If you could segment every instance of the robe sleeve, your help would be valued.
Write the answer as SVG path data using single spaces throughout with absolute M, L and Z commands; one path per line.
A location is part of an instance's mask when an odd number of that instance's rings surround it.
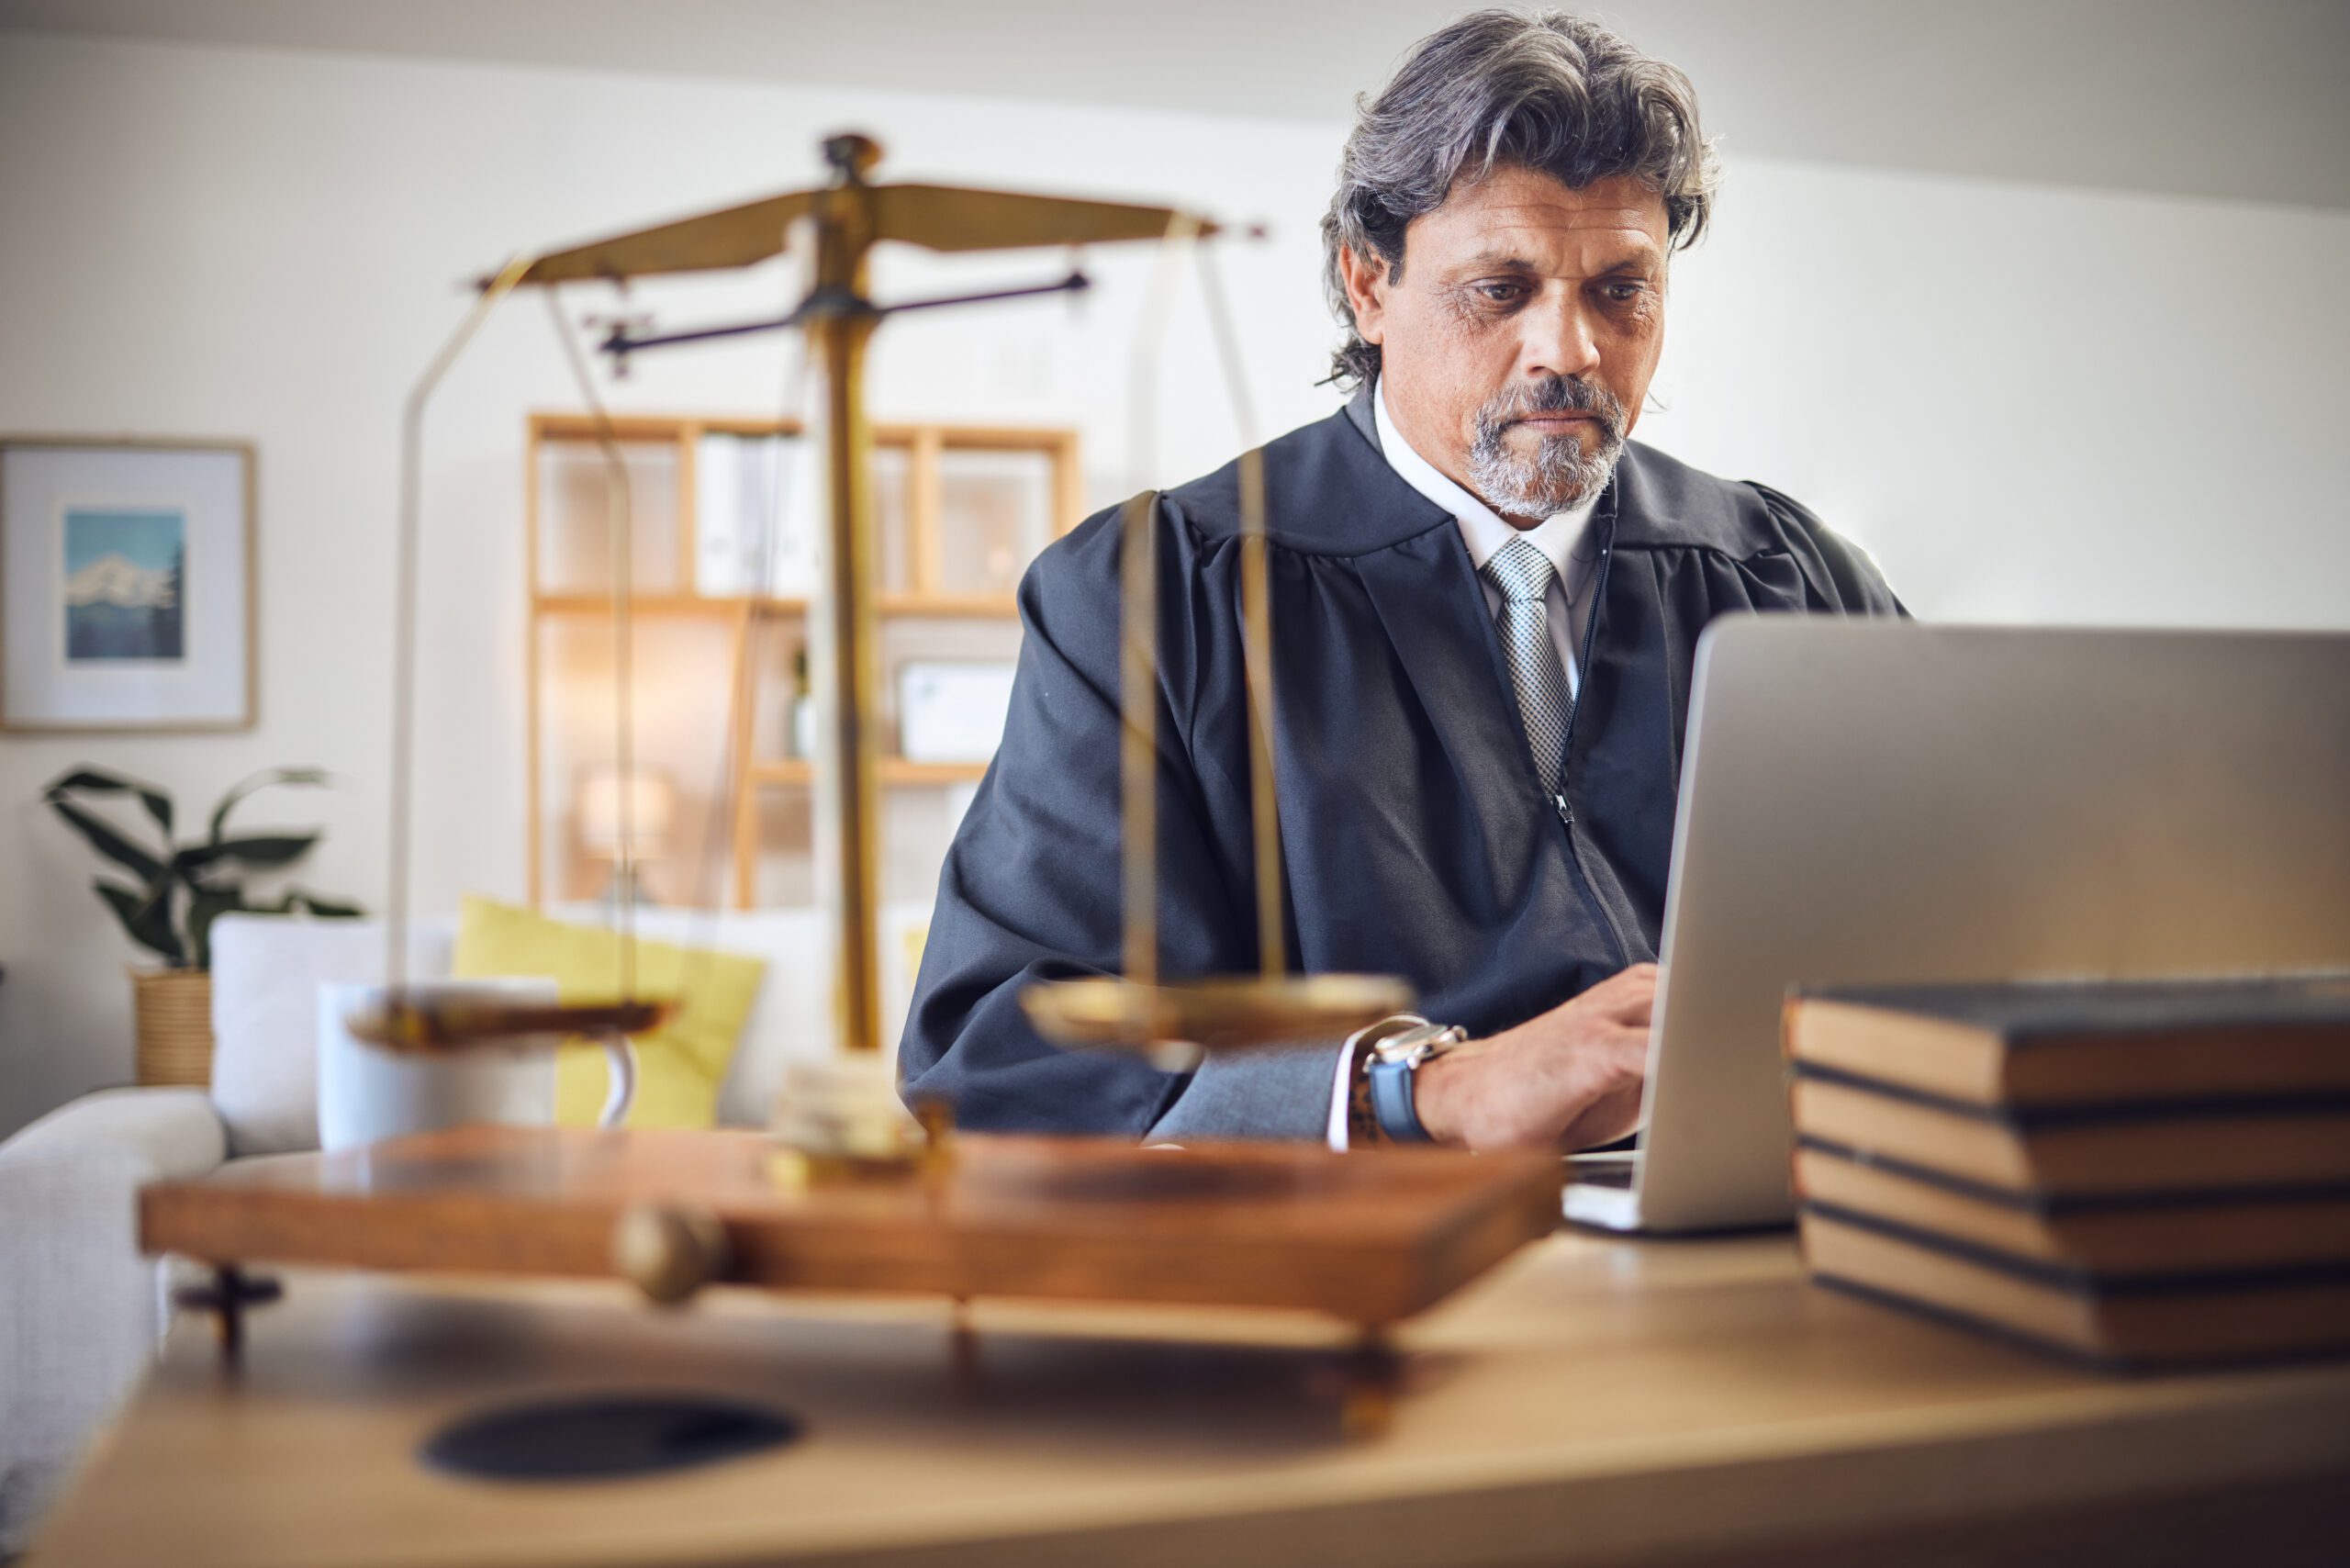
M 1774 522 L 1794 548 L 1816 601 L 1810 608 L 1853 614 L 1908 616 L 1908 612 L 1865 553 L 1828 528 L 1816 514 L 1786 495 L 1755 481 L 1746 483 L 1762 497 Z
M 1151 1140 L 1182 1141 L 1192 1138 L 1325 1139 L 1329 1132 L 1342 1041 L 1215 1054 L 1207 1058 L 1172 1104 L 1148 1130 Z
M 1018 995 L 1032 981 L 1117 970 L 1122 932 L 1117 512 L 1101 514 L 1045 552 L 1024 577 L 1018 596 L 1024 633 L 1003 741 L 946 856 L 901 1055 L 901 1083 L 907 1099 L 945 1098 L 963 1126 L 985 1130 L 1143 1136 L 1185 1094 L 1191 1076 L 1163 1072 L 1125 1053 L 1058 1049 L 1032 1030 Z M 1167 695 L 1190 691 L 1192 565 L 1190 539 L 1161 512 L 1158 902 L 1163 967 L 1170 974 L 1229 971 L 1253 960 L 1246 923 L 1222 880 L 1183 740 L 1188 729 Z M 1315 1128 L 1326 1100 L 1326 1081 L 1306 1111 Z

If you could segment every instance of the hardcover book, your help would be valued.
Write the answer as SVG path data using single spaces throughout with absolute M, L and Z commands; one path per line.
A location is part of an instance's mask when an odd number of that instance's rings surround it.
M 2273 977 L 2144 981 L 2041 981 L 1956 986 L 1842 988 L 1797 992 L 1786 1011 L 1785 1045 L 1792 1059 L 1975 1104 L 2027 1107 L 2335 1093 L 2350 1097 L 2350 970 Z

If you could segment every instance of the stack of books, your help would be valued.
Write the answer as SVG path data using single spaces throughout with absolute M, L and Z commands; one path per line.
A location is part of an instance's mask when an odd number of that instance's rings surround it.
M 1791 997 L 1785 1019 L 1797 1142 L 1794 1170 L 1806 1264 L 1818 1282 L 1984 1327 L 2108 1364 L 2143 1366 L 2228 1361 L 2350 1349 L 2350 974 L 2243 980 L 2050 983 L 1822 990 Z

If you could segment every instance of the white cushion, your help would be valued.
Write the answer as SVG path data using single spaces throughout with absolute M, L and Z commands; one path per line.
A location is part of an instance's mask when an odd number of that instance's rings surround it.
M 211 1093 L 236 1157 L 291 1152 L 319 1148 L 317 1022 L 319 988 L 325 983 L 381 982 L 386 978 L 387 934 L 383 922 L 229 914 L 214 924 L 211 940 L 212 1015 L 215 1041 Z M 451 970 L 454 922 L 444 919 L 413 924 L 408 936 L 408 976 L 415 979 L 443 979 Z

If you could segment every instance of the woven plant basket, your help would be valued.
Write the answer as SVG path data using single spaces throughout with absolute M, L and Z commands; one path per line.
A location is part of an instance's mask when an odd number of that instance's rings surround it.
M 207 971 L 130 969 L 134 989 L 137 1082 L 140 1085 L 208 1085 L 213 1046 L 210 1013 L 211 983 Z

